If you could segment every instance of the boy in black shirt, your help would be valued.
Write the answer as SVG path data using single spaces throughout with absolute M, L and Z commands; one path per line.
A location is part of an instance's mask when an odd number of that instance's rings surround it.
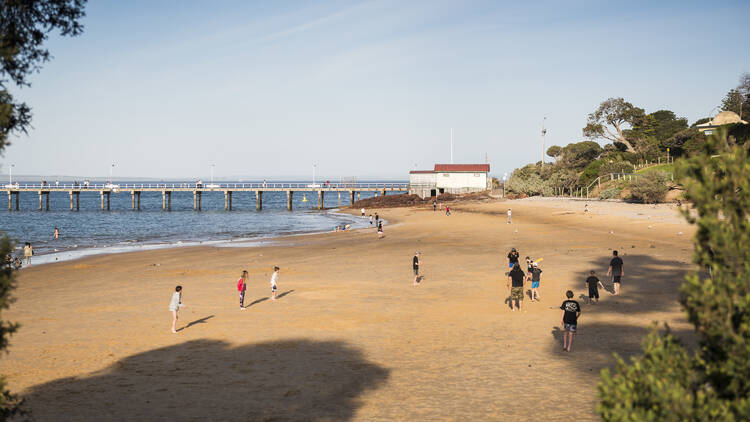
M 512 248 L 511 252 L 507 255 L 509 268 L 511 269 L 516 265 L 518 264 L 519 258 L 519 252 L 515 249 L 517 248 Z
M 614 295 L 619 295 L 620 289 L 621 277 L 624 276 L 623 261 L 618 255 L 618 251 L 614 250 L 613 253 L 613 257 L 611 261 L 607 273 L 607 277 L 612 273 L 613 281 Z
M 589 303 L 594 303 L 594 304 L 598 303 L 599 295 L 598 291 L 598 287 L 605 288 L 600 281 L 595 275 L 595 271 L 591 270 L 589 276 L 586 280 L 586 284 L 588 289 L 589 295 Z
M 564 329 L 563 344 L 563 351 L 570 352 L 573 340 L 577 327 L 577 320 L 581 314 L 581 308 L 577 301 L 572 300 L 574 294 L 570 289 L 566 293 L 567 300 L 563 302 L 560 308 L 563 310 L 562 323 Z
M 524 298 L 524 285 L 525 275 L 519 265 L 515 265 L 510 272 L 508 278 L 507 286 L 510 292 L 510 300 L 511 310 L 515 312 L 514 303 L 517 300 L 519 312 L 521 310 Z

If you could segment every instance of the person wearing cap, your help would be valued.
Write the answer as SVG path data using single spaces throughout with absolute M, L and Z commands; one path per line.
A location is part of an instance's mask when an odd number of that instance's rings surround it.
M 507 257 L 508 259 L 508 268 L 511 269 L 515 266 L 513 265 L 518 265 L 519 259 L 519 252 L 515 249 L 517 248 L 512 248 L 510 253 L 509 253 Z
M 413 265 L 414 279 L 413 284 L 414 286 L 418 285 L 421 280 L 421 278 L 419 275 L 419 266 L 421 262 L 420 256 L 420 252 L 416 251 L 414 256 L 413 259 Z
M 539 301 L 538 289 L 540 285 L 540 281 L 542 270 L 538 266 L 538 262 L 532 262 L 531 281 L 531 301 Z

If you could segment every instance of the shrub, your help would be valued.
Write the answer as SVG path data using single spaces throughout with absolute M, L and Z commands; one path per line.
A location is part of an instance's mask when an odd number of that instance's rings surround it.
M 634 199 L 642 201 L 646 203 L 656 203 L 661 202 L 664 200 L 669 189 L 667 185 L 668 179 L 667 175 L 662 172 L 658 172 L 654 171 L 638 177 L 636 181 L 631 184 L 631 192 Z
M 602 199 L 614 199 L 619 198 L 620 195 L 622 191 L 622 189 L 615 186 L 611 186 L 603 190 L 599 193 L 599 197 Z
M 526 174 L 516 174 L 515 171 L 508 181 L 508 190 L 515 193 L 524 194 L 530 196 L 542 194 L 545 183 L 539 175 L 534 173 Z
M 633 170 L 633 166 L 630 162 L 624 161 L 608 161 L 601 164 L 599 168 L 599 175 L 607 175 L 611 173 L 631 173 Z

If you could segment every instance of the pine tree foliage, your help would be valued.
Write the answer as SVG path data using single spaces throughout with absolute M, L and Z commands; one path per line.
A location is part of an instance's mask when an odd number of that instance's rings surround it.
M 673 335 L 652 330 L 643 343 L 644 354 L 627 363 L 620 359 L 613 371 L 603 370 L 598 388 L 600 400 L 597 410 L 604 421 L 750 421 L 750 157 L 746 146 L 732 143 L 725 131 L 721 130 L 704 145 L 701 152 L 682 162 L 677 168 L 686 190 L 686 198 L 695 205 L 692 212 L 685 211 L 686 220 L 697 226 L 694 260 L 703 271 L 688 276 L 681 289 L 682 295 L 681 303 L 695 329 L 698 345 L 697 350 L 689 352 Z
M 2 319 L 2 312 L 7 309 L 14 300 L 11 294 L 15 286 L 14 274 L 11 265 L 5 265 L 12 254 L 13 250 L 13 245 L 6 235 L 0 238 L 0 350 L 5 351 L 8 345 L 9 337 L 19 328 L 18 324 L 7 322 Z M 6 388 L 5 378 L 0 377 L 0 420 L 5 420 L 19 413 L 21 401 Z

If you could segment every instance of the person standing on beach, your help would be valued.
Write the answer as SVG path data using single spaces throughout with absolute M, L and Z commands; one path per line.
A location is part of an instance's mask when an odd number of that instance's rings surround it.
M 533 268 L 533 262 L 529 256 L 528 255 L 525 259 L 527 266 L 527 281 L 530 281 L 531 279 Z
M 361 208 L 361 217 L 364 218 L 365 218 L 365 208 Z
M 24 248 L 24 255 L 26 262 L 26 266 L 31 266 L 31 257 L 33 256 L 34 252 L 33 253 L 33 248 L 29 242 L 26 242 Z
M 613 281 L 614 295 L 620 295 L 620 289 L 621 279 L 624 274 L 624 264 L 622 259 L 618 255 L 618 251 L 614 250 L 613 253 L 613 257 L 611 261 L 607 272 L 607 276 L 612 275 Z
M 507 224 L 511 224 L 512 222 L 512 212 L 510 208 L 508 208 L 507 213 Z
M 381 220 L 378 224 L 377 232 L 378 238 L 379 239 L 381 239 L 383 236 L 383 224 Z
M 177 333 L 176 329 L 176 325 L 178 318 L 178 312 L 180 308 L 185 306 L 181 301 L 181 294 L 182 286 L 179 285 L 175 287 L 175 291 L 172 296 L 169 307 L 173 317 L 172 322 L 172 330 L 171 328 L 172 333 Z
M 507 285 L 510 295 L 510 306 L 512 311 L 515 311 L 514 302 L 517 302 L 518 311 L 521 311 L 524 298 L 524 285 L 525 275 L 519 265 L 515 265 L 509 273 Z
M 538 290 L 540 286 L 540 281 L 542 270 L 538 266 L 537 262 L 532 262 L 531 278 L 531 300 L 534 301 L 534 300 L 539 301 L 540 297 L 538 293 Z
M 376 211 L 375 216 L 375 223 L 376 227 L 379 227 L 380 222 L 379 224 L 380 219 L 378 214 Z
M 577 320 L 581 314 L 581 308 L 578 302 L 572 299 L 574 294 L 570 289 L 566 293 L 566 299 L 559 308 L 563 310 L 562 325 L 564 330 L 563 339 L 563 351 L 570 352 L 573 340 L 577 330 Z
M 272 300 L 276 300 L 277 290 L 277 286 L 279 275 L 280 269 L 277 265 L 274 268 L 274 273 L 273 273 L 270 281 L 271 287 L 271 295 Z
M 370 228 L 372 228 L 374 223 L 374 220 L 372 214 L 370 214 L 369 217 L 369 224 Z
M 248 277 L 248 272 L 245 270 L 243 270 L 239 279 L 237 283 L 237 288 L 239 293 L 240 305 L 240 310 L 245 310 L 244 304 L 244 300 L 246 289 L 246 284 Z
M 598 303 L 599 297 L 598 289 L 600 286 L 603 290 L 604 287 L 599 279 L 595 275 L 595 271 L 591 270 L 589 276 L 586 280 L 586 284 L 588 289 L 589 295 L 589 303 L 594 303 L 594 304 Z
M 507 257 L 508 261 L 508 267 L 511 269 L 518 265 L 519 259 L 519 252 L 515 249 L 517 248 L 512 248 Z
M 452 215 L 450 213 L 450 208 L 451 207 L 447 206 L 446 207 L 445 215 L 448 216 Z
M 419 251 L 416 251 L 414 256 L 413 259 L 413 264 L 414 280 L 413 284 L 414 286 L 418 285 L 420 281 L 419 270 L 419 265 L 421 264 L 420 253 Z
M 58 239 L 59 237 L 59 230 L 56 226 L 54 229 L 53 237 L 54 239 Z

